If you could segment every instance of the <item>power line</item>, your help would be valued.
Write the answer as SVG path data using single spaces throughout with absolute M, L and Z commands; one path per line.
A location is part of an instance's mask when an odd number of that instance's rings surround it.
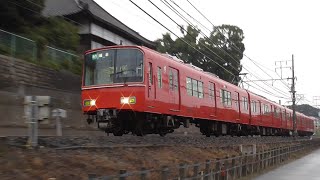
M 32 10 L 23 6 L 10 1 L 9 2 L 18 6 L 22 8 L 26 9 L 30 11 L 38 14 L 42 16 L 42 14 L 38 12 Z M 59 17 L 63 17 L 62 18 L 70 21 L 81 26 L 85 26 L 84 25 L 71 19 L 66 17 L 62 15 L 59 15 Z M 25 0 L 28 2 L 39 7 L 44 9 L 45 7 L 38 4 L 32 1 L 28 0 Z
M 254 86 L 253 86 L 250 84 L 246 82 L 242 82 L 248 84 L 249 87 L 253 87 L 255 89 L 267 94 L 272 96 L 275 97 L 285 99 L 292 99 L 288 97 L 274 95 L 273 93 L 269 91 L 258 85 L 257 86 L 261 88 L 258 88 Z
M 194 47 L 179 37 L 169 29 L 156 19 L 148 13 L 138 5 L 132 1 L 130 0 L 130 2 L 136 6 L 138 8 L 145 13 L 154 20 L 162 26 L 166 28 L 167 30 L 173 34 L 178 38 L 191 47 L 199 52 L 206 57 L 207 57 L 207 56 L 200 51 L 198 50 Z M 162 13 L 167 14 L 165 13 L 153 3 L 152 4 L 159 9 Z M 225 68 L 220 65 L 216 63 L 217 65 L 221 67 L 225 70 L 226 70 Z M 169 18 L 179 26 L 173 19 L 169 17 Z M 272 95 L 273 94 L 269 91 L 267 91 L 268 93 Z M 229 72 L 231 74 L 235 77 L 235 75 L 233 73 Z M 262 88 L 262 87 L 257 84 L 256 85 L 258 86 Z M 213 60 L 212 59 L 208 57 L 209 59 Z M 166 15 L 167 17 L 169 16 L 167 15 Z M 151 2 L 150 0 L 149 2 Z M 286 97 L 286 94 L 285 95 Z
M 188 25 L 194 27 L 192 28 L 196 28 L 193 23 L 192 23 L 186 18 L 166 0 L 164 0 L 166 3 L 163 2 L 163 0 L 160 1 L 164 4 L 172 11 L 176 14 L 188 24 Z M 222 52 L 226 54 L 233 60 L 237 63 L 238 63 L 236 59 L 231 55 L 216 44 L 209 38 L 200 30 L 199 31 L 200 33 L 208 39 L 219 48 Z M 151 2 L 154 6 L 174 22 L 179 26 L 181 26 L 178 24 L 170 17 L 165 13 L 157 6 L 153 3 Z M 283 95 L 287 96 L 287 94 L 281 90 L 277 88 L 274 88 L 274 91 Z M 242 67 L 255 77 L 258 79 L 262 77 L 258 77 L 260 76 L 255 75 L 248 70 L 248 69 L 243 66 Z M 186 13 L 180 6 L 171 0 L 176 6 L 184 12 Z M 231 67 L 237 71 L 238 71 L 237 68 L 236 68 L 230 64 Z M 270 85 L 264 82 L 264 84 L 270 87 Z M 222 58 L 219 55 L 220 59 Z M 204 45 L 206 48 L 208 47 Z M 210 48 L 209 50 L 212 52 Z M 225 59 L 224 61 L 226 62 Z M 190 14 L 189 16 L 191 16 Z M 149 1 L 150 3 L 150 0 Z
M 154 27 L 158 25 L 153 21 L 151 21 L 142 16 L 138 14 L 133 12 L 131 8 L 130 10 L 130 7 L 124 6 L 120 4 L 118 4 L 119 0 L 114 0 L 116 1 L 112 1 L 110 2 L 116 6 L 121 9 L 121 8 L 125 10 L 125 12 L 129 12 L 131 15 L 128 16 L 131 16 L 132 15 L 136 17 L 143 20 L 144 21 L 146 22 L 143 22 L 151 25 L 153 26 L 151 26 L 153 31 L 157 31 L 160 35 L 161 34 L 163 33 L 162 29 L 160 29 L 156 27 Z M 125 1 L 127 0 L 123 0 Z
M 133 4 L 146 14 L 150 17 L 155 21 L 158 23 L 173 34 L 178 38 L 200 53 L 205 56 L 205 54 L 204 54 L 200 51 L 188 43 L 184 40 L 182 39 L 174 33 L 168 28 L 165 26 L 160 22 L 153 17 L 148 13 L 142 9 L 142 8 L 132 1 L 131 0 L 129 1 Z M 233 73 L 226 69 L 222 66 L 217 63 L 210 58 L 209 57 L 207 57 L 211 60 L 216 64 L 226 71 L 227 72 L 231 74 L 232 76 L 236 76 Z M 16 5 L 29 10 L 35 13 L 41 14 L 41 13 L 34 11 L 30 9 L 24 7 L 18 4 L 11 2 L 12 3 Z M 27 0 L 29 2 L 40 7 L 44 8 L 44 7 L 38 4 L 31 1 Z M 77 23 L 81 25 L 83 24 Z M 68 18 L 67 18 L 67 19 L 72 20 Z M 63 17 L 65 18 L 66 17 L 62 16 Z
M 162 2 L 164 1 L 162 0 L 160 1 L 163 3 L 176 14 L 182 19 L 190 26 L 191 26 L 195 29 L 198 29 L 201 34 L 205 37 L 212 43 L 218 47 L 222 52 L 226 54 L 231 58 L 238 64 L 240 65 L 240 62 L 237 62 L 235 58 L 234 60 L 234 57 L 227 52 L 214 42 L 205 34 L 192 23 L 186 18 L 175 8 L 169 3 L 168 2 L 167 0 L 163 0 L 167 3 Z M 232 69 L 233 67 L 236 71 L 240 71 L 238 69 L 232 66 Z M 227 61 L 223 59 L 226 63 Z M 180 9 L 182 9 L 181 7 Z
M 199 10 L 188 0 L 187 0 L 190 5 L 202 16 L 215 28 L 216 27 L 203 13 Z M 244 53 L 242 54 L 246 57 L 255 65 L 263 72 L 271 78 L 274 78 L 270 75 L 264 70 L 259 66 L 258 67 L 257 62 L 252 59 Z M 229 40 L 231 45 L 235 47 L 235 49 L 236 49 L 241 52 L 241 51 L 237 46 L 232 43 L 229 38 L 225 37 L 225 36 L 218 28 L 218 32 L 228 40 Z M 290 89 L 287 84 L 282 81 L 281 81 L 286 87 Z
M 196 48 L 195 47 L 191 45 L 183 39 L 179 37 L 179 36 L 164 25 L 152 16 L 138 5 L 131 0 L 129 0 L 129 1 L 142 11 L 155 21 L 166 29 L 171 33 L 177 37 L 177 38 L 181 40 L 185 43 L 192 48 L 197 51 L 204 56 L 205 56 L 211 60 L 216 64 L 227 72 L 231 75 L 235 77 L 235 75 L 233 73 L 226 69 L 222 66 L 214 61 L 210 58 L 208 57 Z
M 197 49 L 182 39 L 180 38 L 166 27 L 162 25 L 162 24 L 152 17 L 147 13 L 143 10 L 143 12 L 149 15 L 149 17 L 150 17 L 165 28 L 180 39 L 180 40 L 184 41 L 184 43 L 188 44 L 190 46 L 197 51 L 208 58 L 214 62 L 211 58 L 208 57 L 200 51 L 198 50 Z M 215 64 L 216 64 L 220 67 L 225 70 L 229 73 L 235 77 L 235 75 L 226 69 L 222 66 L 215 62 Z M 14 4 L 21 7 L 29 10 L 35 13 L 42 14 L 40 13 L 39 13 L 30 9 L 24 7 L 20 5 L 13 3 Z M 219 56 L 214 52 L 206 46 L 205 47 L 207 48 L 218 57 L 226 62 L 224 59 Z M 44 8 L 44 7 L 38 4 L 31 1 L 27 0 L 29 2 L 40 7 Z M 70 19 L 63 16 L 62 17 L 64 18 L 74 22 L 80 25 L 83 25 Z M 238 70 L 235 67 L 231 66 L 233 68 L 236 70 Z M 136 7 L 137 5 L 131 1 Z M 229 55 L 231 55 L 227 53 L 228 52 L 224 52 L 226 53 Z M 138 8 L 142 10 L 139 6 Z M 233 58 L 232 56 L 229 57 Z M 173 18 L 172 20 L 174 21 Z M 261 87 L 260 85 L 259 87 Z M 269 90 L 268 92 L 270 92 Z
M 147 0 L 155 7 L 165 15 L 178 26 L 180 26 L 178 23 L 169 16 L 162 10 L 150 0 Z M 204 44 L 200 42 L 199 43 L 209 50 L 211 52 L 220 59 L 224 61 L 224 62 L 228 62 L 226 61 L 215 52 L 213 51 Z M 184 28 L 183 31 L 187 33 L 189 35 L 194 38 L 197 38 L 193 36 L 186 30 Z M 239 71 L 239 70 L 232 66 L 231 66 L 234 70 Z

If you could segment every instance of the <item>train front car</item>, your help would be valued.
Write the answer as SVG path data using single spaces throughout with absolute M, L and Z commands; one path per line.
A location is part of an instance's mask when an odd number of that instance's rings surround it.
M 132 132 L 137 134 L 141 134 L 137 128 L 139 112 L 143 112 L 145 96 L 145 90 L 146 86 L 144 82 L 145 76 L 144 69 L 144 54 L 142 50 L 136 47 L 124 46 L 114 46 L 90 51 L 86 52 L 84 62 L 82 88 L 82 107 L 83 111 L 87 116 L 87 122 L 89 123 L 97 122 L 98 128 L 108 133 L 112 133 L 117 136 Z

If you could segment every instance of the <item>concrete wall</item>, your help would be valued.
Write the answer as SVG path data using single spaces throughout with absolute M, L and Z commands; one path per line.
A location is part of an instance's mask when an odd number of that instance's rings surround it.
M 95 124 L 89 127 L 86 122 L 86 117 L 82 114 L 81 107 L 81 96 L 80 98 L 81 90 L 81 77 L 67 72 L 60 72 L 39 66 L 26 61 L 0 55 L 0 116 L 1 114 L 0 123 L 0 128 L 8 130 L 6 127 L 27 127 L 24 116 L 24 96 L 30 95 L 51 96 L 52 100 L 52 108 L 59 108 L 66 109 L 68 114 L 67 118 L 63 123 L 64 128 L 69 127 L 79 129 L 87 129 L 89 130 L 96 129 Z M 182 127 L 174 132 L 181 133 L 187 132 L 190 133 L 199 133 L 199 129 L 194 127 L 189 128 L 187 129 Z M 48 124 L 41 124 L 39 128 L 54 128 L 55 121 L 51 119 Z M 87 135 L 89 131 L 82 131 Z M 18 134 L 16 133 L 11 133 L 12 134 Z
M 0 126 L 26 126 L 24 115 L 24 107 L 23 103 L 25 95 L 44 95 L 52 97 L 52 108 L 59 108 L 66 109 L 68 113 L 68 118 L 64 121 L 64 126 L 77 128 L 86 127 L 85 117 L 82 115 L 81 108 L 81 100 L 80 96 L 81 80 L 80 76 L 75 75 L 68 72 L 61 72 L 42 67 L 28 62 L 26 61 L 0 55 L 0 111 L 1 117 L 0 122 Z M 41 125 L 52 127 L 55 122 L 50 120 L 48 125 Z

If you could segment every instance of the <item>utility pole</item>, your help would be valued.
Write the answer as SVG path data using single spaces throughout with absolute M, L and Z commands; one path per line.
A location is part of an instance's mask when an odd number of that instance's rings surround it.
M 275 70 L 276 73 L 278 68 L 279 70 L 280 68 L 280 74 L 281 72 L 280 77 L 281 79 L 280 80 L 284 79 L 283 78 L 282 69 L 286 69 L 287 68 L 291 69 L 291 67 L 290 66 L 284 66 L 281 64 L 285 63 L 287 65 L 288 61 L 289 61 L 291 60 L 286 60 L 284 61 L 275 61 L 275 66 L 277 66 L 277 64 L 280 64 L 280 67 L 276 67 Z
M 294 133 L 293 131 L 293 136 L 297 136 L 297 130 L 296 115 L 296 99 L 295 94 L 296 96 L 295 85 L 295 81 L 294 66 L 294 55 L 292 55 L 292 84 L 291 88 L 292 98 L 292 102 L 293 118 L 293 127 Z
M 318 102 L 319 100 L 320 102 L 320 96 L 313 96 L 313 102 L 317 108 L 320 106 Z

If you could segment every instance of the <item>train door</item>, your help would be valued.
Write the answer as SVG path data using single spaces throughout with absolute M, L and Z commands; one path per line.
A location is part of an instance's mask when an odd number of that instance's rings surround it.
M 284 109 L 282 112 L 281 125 L 282 128 L 285 128 L 286 116 L 286 112 Z
M 287 111 L 285 113 L 285 117 L 283 125 L 285 129 L 286 127 L 287 129 L 287 120 L 289 117 L 289 115 Z
M 239 121 L 241 121 L 241 109 L 240 104 L 241 106 L 240 96 L 239 92 L 236 92 L 235 90 L 235 97 L 236 101 L 235 104 L 237 111 L 237 116 L 236 120 Z
M 210 107 L 214 107 L 212 108 L 210 108 L 210 116 L 212 117 L 216 117 L 217 106 L 215 105 L 217 105 L 216 102 L 216 88 L 215 83 L 211 82 L 209 82 L 209 93 L 210 103 Z
M 148 107 L 150 108 L 154 108 L 155 91 L 154 84 L 155 83 L 154 80 L 153 71 L 153 67 L 151 62 L 149 62 L 148 67 L 148 72 L 147 76 L 148 80 Z
M 260 100 L 258 100 L 259 107 L 259 111 L 258 124 L 261 125 L 262 123 L 262 114 L 263 116 L 262 108 L 262 104 Z
M 274 113 L 274 106 L 272 105 L 270 105 L 270 109 L 271 123 L 271 127 L 274 126 L 274 118 L 275 120 Z
M 169 109 L 171 111 L 180 111 L 180 92 L 179 73 L 177 69 L 170 67 L 169 68 L 169 93 L 170 103 L 171 105 Z

